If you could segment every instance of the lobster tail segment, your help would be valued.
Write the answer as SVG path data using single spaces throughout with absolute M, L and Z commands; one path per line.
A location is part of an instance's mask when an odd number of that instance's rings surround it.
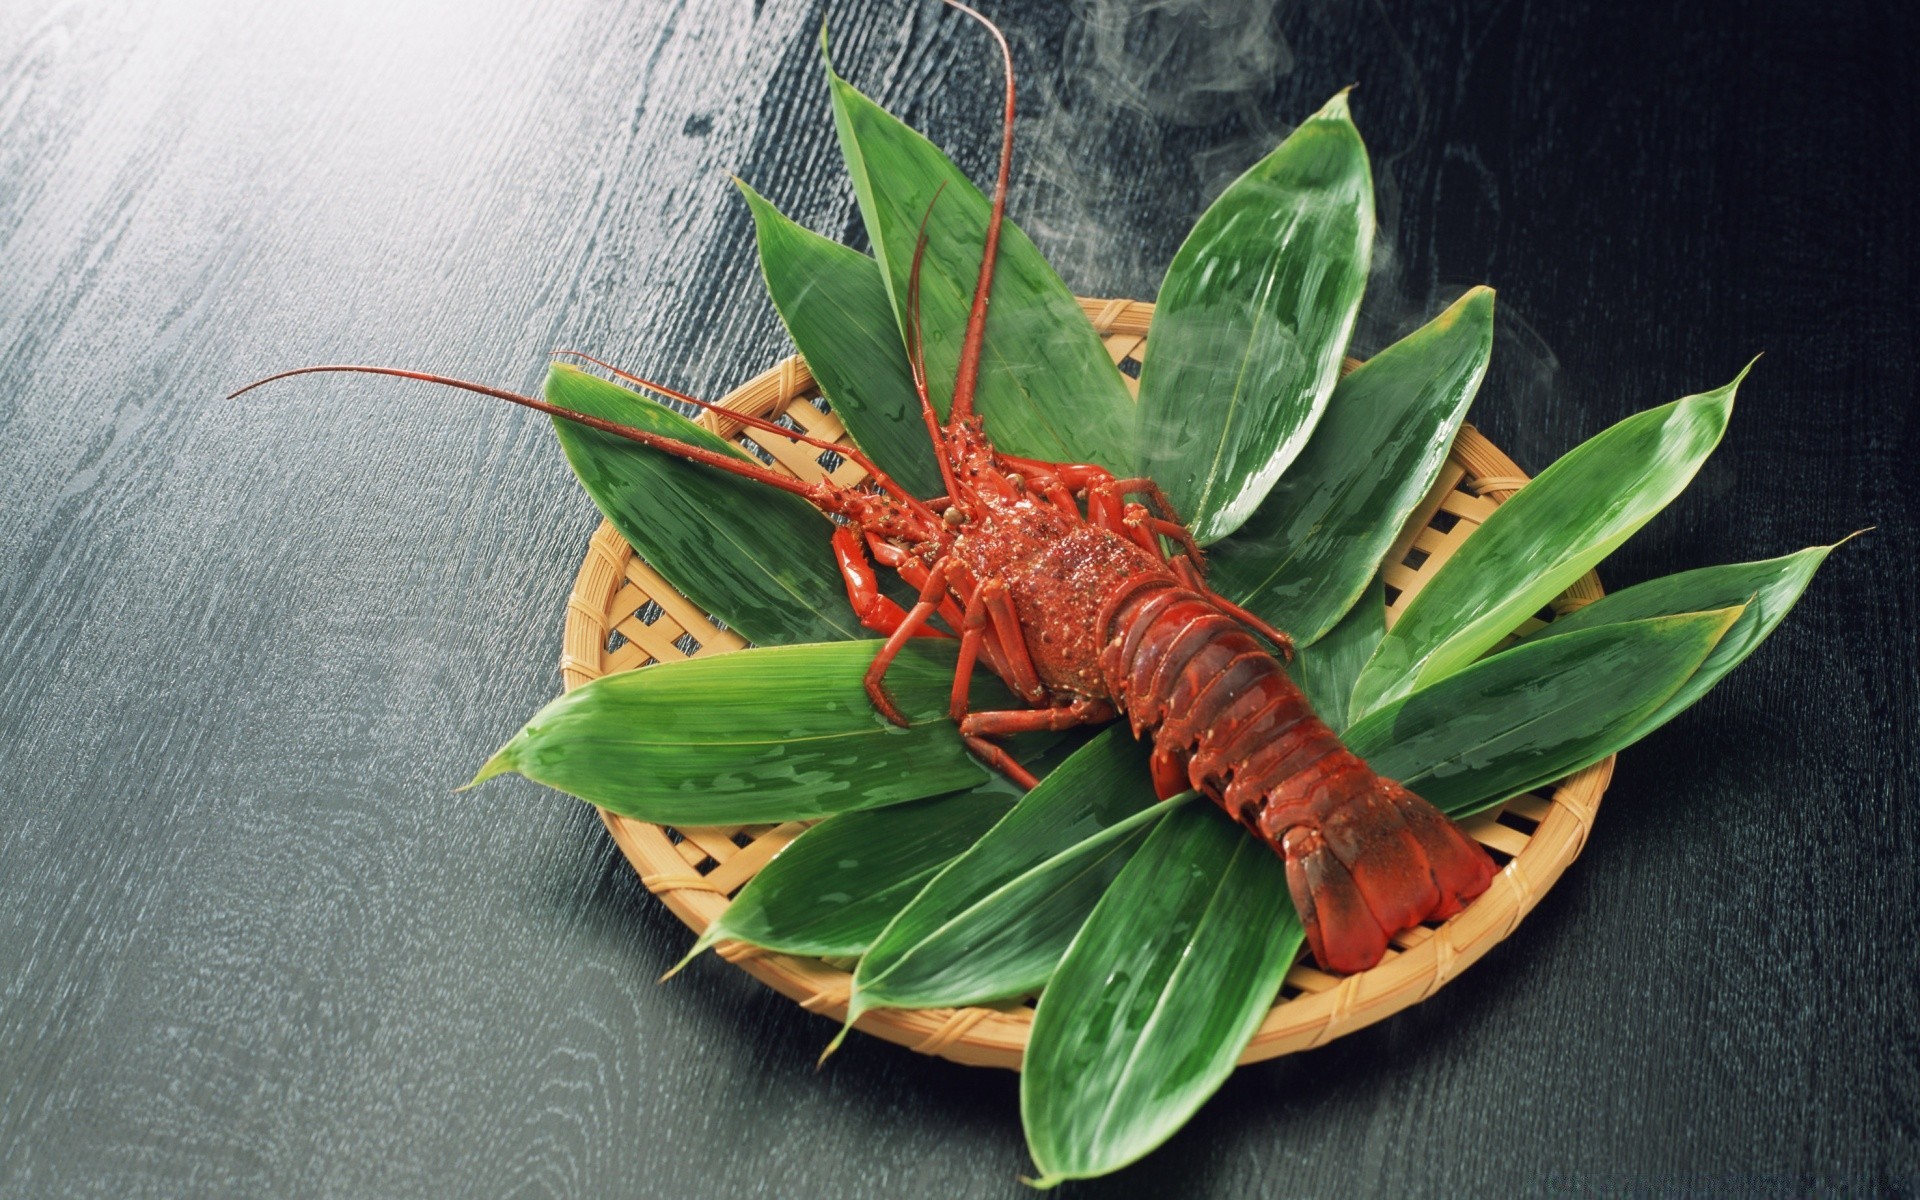
M 1345 974 L 1367 969 L 1380 962 L 1391 935 L 1428 921 L 1450 917 L 1487 888 L 1496 869 L 1487 854 L 1454 824 L 1417 795 L 1361 766 L 1344 780 L 1356 785 L 1317 822 L 1293 825 L 1278 838 L 1291 891 L 1316 961 L 1326 970 Z
M 1173 580 L 1139 577 L 1116 590 L 1097 623 L 1107 643 L 1100 660 L 1110 697 L 1128 714 L 1136 733 L 1153 732 L 1153 781 L 1163 797 L 1190 788 L 1201 790 L 1284 860 L 1290 888 L 1315 958 L 1324 969 L 1345 974 L 1369 969 L 1381 960 L 1393 935 L 1427 921 L 1452 916 L 1488 887 L 1496 868 L 1485 852 L 1438 810 L 1397 782 L 1377 774 L 1316 716 L 1281 664 L 1215 604 Z

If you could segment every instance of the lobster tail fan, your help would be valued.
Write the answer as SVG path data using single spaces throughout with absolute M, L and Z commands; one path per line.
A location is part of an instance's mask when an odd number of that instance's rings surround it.
M 1302 825 L 1289 830 L 1281 843 L 1289 884 L 1315 959 L 1325 970 L 1345 974 L 1368 969 L 1381 960 L 1391 936 L 1426 921 L 1451 917 L 1488 887 L 1495 869 L 1487 853 L 1434 807 L 1397 783 L 1368 772 L 1355 773 L 1359 789 L 1331 807 L 1317 827 Z
M 1282 847 L 1290 892 L 1316 962 L 1326 970 L 1346 975 L 1370 968 L 1384 955 L 1390 936 L 1375 917 L 1346 865 L 1340 861 L 1319 831 L 1299 826 L 1287 833 Z
M 1392 780 L 1381 779 L 1386 795 L 1421 846 L 1440 892 L 1440 903 L 1427 919 L 1442 919 L 1452 916 L 1489 887 L 1497 869 L 1488 854 L 1455 823 L 1422 798 Z

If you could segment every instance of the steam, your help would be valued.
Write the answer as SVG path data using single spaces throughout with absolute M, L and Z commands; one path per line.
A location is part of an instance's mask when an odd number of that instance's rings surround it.
M 1021 173 L 1032 190 L 1019 209 L 1022 221 L 1070 283 L 1109 294 L 1151 297 L 1179 239 L 1167 226 L 1183 230 L 1219 191 L 1290 132 L 1280 87 L 1295 66 L 1293 53 L 1280 27 L 1280 4 L 1239 0 L 1073 0 L 1060 72 L 1032 72 L 1024 86 L 1019 147 Z M 1184 138 L 1195 147 L 1183 156 L 1177 148 Z M 1167 170 L 1184 157 L 1186 172 Z
M 1356 111 L 1372 157 L 1377 229 L 1365 299 L 1354 331 L 1353 353 L 1369 355 L 1423 324 L 1475 283 L 1502 283 L 1481 277 L 1487 262 L 1445 262 L 1445 246 L 1430 245 L 1417 271 L 1402 252 L 1403 208 L 1472 205 L 1478 220 L 1499 220 L 1502 180 L 1485 174 L 1471 194 L 1440 190 L 1447 162 L 1461 153 L 1478 162 L 1472 145 L 1434 145 L 1432 104 L 1420 62 L 1382 11 L 1368 33 L 1367 66 L 1342 79 L 1322 56 L 1345 43 L 1356 8 L 1329 9 L 1317 0 L 1071 0 L 1062 46 L 1015 45 L 1016 63 L 1039 63 L 1057 55 L 1058 69 L 1023 71 L 1012 212 L 1076 292 L 1152 299 L 1186 229 L 1230 182 L 1273 148 L 1343 83 L 1358 83 Z M 1547 340 L 1507 296 L 1500 301 L 1492 373 L 1476 409 L 1534 413 L 1552 392 L 1559 362 Z M 1408 163 L 1412 194 L 1402 184 L 1402 159 L 1429 163 L 1430 171 Z M 1304 77 L 1325 78 L 1317 92 Z

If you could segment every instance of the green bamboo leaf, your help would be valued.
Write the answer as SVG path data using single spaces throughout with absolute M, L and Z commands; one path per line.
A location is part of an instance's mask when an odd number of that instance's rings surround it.
M 678 459 L 656 450 L 558 418 L 553 423 L 572 467 L 591 498 L 642 558 L 692 601 L 755 643 L 771 645 L 872 637 L 857 622 L 830 551 L 831 521 L 796 496 Z M 743 451 L 660 404 L 562 363 L 551 367 L 544 392 L 551 403 L 748 459 Z
M 894 727 L 873 710 L 861 682 L 877 646 L 869 641 L 766 648 L 662 664 L 603 677 L 553 700 L 483 766 L 474 783 L 510 771 L 626 816 L 668 825 L 750 824 L 805 819 L 896 803 L 974 786 L 987 772 L 966 750 L 946 714 L 956 655 L 954 642 L 910 641 L 887 674 L 887 686 L 912 727 Z M 1013 704 L 995 680 L 975 682 L 999 707 Z
M 1367 275 L 1374 224 L 1370 169 L 1343 91 L 1225 191 L 1199 220 L 1176 255 L 1159 292 L 1140 387 L 1136 440 L 1144 473 L 1158 480 L 1203 545 L 1231 533 L 1247 519 L 1305 444 L 1334 387 Z
M 1363 667 L 1385 634 L 1384 584 L 1377 575 L 1357 601 L 1331 630 L 1310 646 L 1299 647 L 1288 669 L 1305 693 L 1313 710 L 1338 735 L 1348 724 L 1353 685 Z
M 1133 402 L 1119 373 L 1074 296 L 1022 231 L 1009 221 L 1003 224 L 975 404 L 999 450 L 1048 460 L 1097 463 L 1124 475 L 1132 463 Z M 991 203 L 937 147 L 840 78 L 828 65 L 836 127 L 876 258 L 884 269 L 899 330 L 908 329 L 907 294 L 912 257 L 922 219 L 936 196 L 921 273 L 921 319 L 930 395 L 943 415 L 949 399 L 978 270 Z
M 1744 605 L 1743 613 L 1691 677 L 1635 730 L 1629 741 L 1637 741 L 1697 701 L 1725 675 L 1752 653 L 1794 606 L 1815 572 L 1835 546 L 1817 546 L 1770 560 L 1710 567 L 1680 573 L 1623 589 L 1549 623 L 1521 644 L 1530 644 L 1581 630 L 1625 621 Z
M 969 850 L 941 872 L 894 919 L 866 953 L 855 972 L 847 1025 L 868 1009 L 883 1007 L 948 1007 L 1016 997 L 1042 987 L 1084 918 L 1167 805 L 1156 804 L 1141 749 L 1118 725 L 1102 733 L 1050 775 Z
M 1278 858 L 1209 805 L 1194 804 L 1168 814 L 1113 883 L 1074 940 L 1039 1001 L 1021 1074 L 1021 1107 L 1030 1153 L 1042 1173 L 1035 1187 L 1105 1174 L 1139 1159 L 1173 1135 L 1224 1081 L 1267 1012 L 1304 938 Z
M 904 347 L 879 265 L 871 258 L 807 230 L 785 217 L 743 182 L 735 181 L 752 210 L 762 271 L 771 298 L 799 352 L 856 444 L 912 493 L 925 497 L 941 494 L 944 487 L 919 408 Z
M 1209 551 L 1210 581 L 1217 590 L 1285 629 L 1302 645 L 1317 641 L 1357 600 L 1412 511 L 1432 488 L 1461 422 L 1485 374 L 1492 343 L 1494 292 L 1483 287 L 1473 289 L 1426 325 L 1378 354 L 1338 382 L 1325 412 L 1303 450 L 1244 525 Z
M 862 955 L 887 923 L 946 865 L 972 845 L 1009 811 L 1020 793 L 998 776 L 976 789 L 878 809 L 839 814 L 813 826 L 771 860 L 741 890 L 689 951 L 688 960 L 722 939 L 738 940 L 785 953 L 825 957 Z
M 777 951 L 821 957 L 856 957 L 864 952 L 887 924 L 943 867 L 978 841 L 1026 793 L 997 772 L 969 791 L 830 817 L 803 832 L 748 881 L 673 971 L 721 939 L 739 940 Z M 1027 768 L 1043 779 L 1087 739 L 1073 736 L 1036 755 L 1026 746 L 1017 751 Z
M 1638 736 L 1647 717 L 1673 696 L 1740 616 L 1738 607 L 1610 624 L 1514 647 L 1376 710 L 1347 729 L 1344 741 L 1379 773 L 1398 780 L 1450 816 L 1463 816 L 1578 770 L 1627 746 Z
M 1629 417 L 1569 452 L 1493 512 L 1407 606 L 1355 686 L 1357 711 L 1365 711 L 1437 680 L 1479 658 L 1634 533 L 1684 489 L 1723 434 L 1743 372 L 1731 384 Z

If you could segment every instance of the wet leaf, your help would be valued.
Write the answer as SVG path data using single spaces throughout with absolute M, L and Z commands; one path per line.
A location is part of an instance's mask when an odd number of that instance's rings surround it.
M 1200 218 L 1172 262 L 1158 296 L 1140 387 L 1137 442 L 1142 469 L 1167 490 L 1179 515 L 1204 545 L 1233 532 L 1252 514 L 1281 474 L 1302 450 L 1334 387 L 1367 274 L 1374 224 L 1371 177 L 1364 146 L 1352 123 L 1343 91 L 1225 191 Z
M 973 790 L 873 810 L 842 813 L 812 827 L 776 856 L 747 883 L 689 951 L 688 959 L 720 940 L 733 939 L 787 953 L 817 956 L 857 956 L 865 952 L 876 936 L 940 869 L 979 840 L 1011 808 L 1019 793 L 1011 784 L 999 777 Z
M 1721 610 L 1608 624 L 1514 647 L 1390 703 L 1350 726 L 1343 740 L 1379 773 L 1398 780 L 1447 814 L 1460 817 L 1569 774 L 1624 748 L 1639 736 L 1646 719 L 1678 691 L 1741 614 L 1736 607 Z
M 1134 459 L 1132 432 L 1134 405 L 1118 371 L 1073 295 L 1024 234 L 1010 221 L 1003 223 L 975 405 L 999 450 L 1053 461 L 1094 462 L 1126 475 Z M 896 319 L 904 338 L 911 260 L 922 219 L 935 196 L 921 278 L 921 318 L 931 397 L 940 413 L 946 413 L 979 267 L 990 202 L 938 148 L 828 69 L 836 126 L 875 256 L 884 269 Z
M 1156 805 L 1141 748 L 1117 725 L 1102 733 L 1049 776 L 970 849 L 933 879 L 876 940 L 856 969 L 848 1025 L 864 1010 L 881 1007 L 948 1007 L 1016 997 L 1043 986 L 1083 920 L 1166 806 Z
M 682 965 L 719 940 L 734 939 L 782 952 L 823 957 L 856 957 L 864 952 L 887 924 L 948 863 L 975 844 L 1026 793 L 997 772 L 969 791 L 830 817 L 803 832 L 748 881 L 689 951 Z M 1042 779 L 1088 739 L 1077 732 L 1050 748 L 1016 744 L 1017 757 Z
M 967 752 L 946 712 L 956 654 L 955 642 L 910 641 L 887 675 L 888 688 L 912 727 L 894 727 L 872 709 L 861 680 L 878 646 L 873 642 L 846 642 L 757 649 L 652 666 L 599 678 L 552 701 L 484 765 L 474 783 L 511 771 L 629 817 L 676 826 L 772 823 L 877 807 L 975 786 L 988 772 Z M 973 686 L 999 703 L 1012 704 L 997 682 L 981 678 Z
M 755 643 L 771 645 L 872 637 L 857 623 L 830 550 L 831 522 L 799 497 L 672 457 L 665 453 L 558 418 L 553 423 L 572 467 L 591 498 L 644 560 L 691 600 Z M 562 363 L 549 371 L 545 394 L 550 403 L 749 459 L 743 451 L 658 403 Z
M 1022 1114 L 1031 1155 L 1041 1171 L 1040 1187 L 1115 1171 L 1163 1144 L 1220 1087 L 1264 1018 L 1304 938 L 1279 859 L 1208 804 L 1191 804 L 1166 815 L 1088 917 L 1048 984 L 1035 1015 L 1021 1078 Z
M 811 232 L 788 219 L 744 183 L 738 184 L 753 213 L 762 272 L 771 298 L 799 352 L 856 444 L 907 489 L 920 497 L 936 496 L 944 490 L 917 400 L 904 347 L 879 265 L 871 258 Z
M 1598 626 L 1646 618 L 1744 605 L 1743 613 L 1679 690 L 1642 722 L 1629 741 L 1637 741 L 1697 701 L 1725 675 L 1754 651 L 1794 606 L 1815 572 L 1835 546 L 1814 546 L 1796 553 L 1764 561 L 1708 567 L 1667 576 L 1615 592 L 1572 613 L 1558 618 L 1527 638 L 1524 645 Z
M 1304 646 L 1317 640 L 1356 602 L 1410 515 L 1430 490 L 1487 368 L 1492 339 L 1494 292 L 1476 287 L 1426 325 L 1376 355 L 1337 383 L 1325 412 L 1302 451 L 1244 525 L 1210 549 L 1210 582 L 1221 592 L 1283 628 Z
M 1286 668 L 1307 696 L 1314 711 L 1337 735 L 1348 726 L 1353 683 L 1385 633 L 1384 585 L 1378 575 L 1338 623 L 1314 644 L 1298 648 L 1293 662 Z
M 1365 711 L 1440 679 L 1479 658 L 1645 524 L 1685 488 L 1725 431 L 1739 378 L 1724 387 L 1634 415 L 1576 447 L 1497 508 L 1432 577 L 1388 633 L 1356 685 L 1356 710 Z

